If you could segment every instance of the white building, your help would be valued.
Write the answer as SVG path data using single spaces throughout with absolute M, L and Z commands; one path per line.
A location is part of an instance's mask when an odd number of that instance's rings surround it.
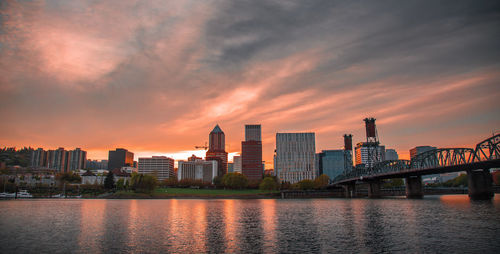
M 369 158 L 369 151 L 371 150 L 373 154 L 375 150 L 375 146 L 370 146 L 365 142 L 361 142 L 356 145 L 355 152 L 356 165 L 363 164 L 367 167 L 371 167 L 374 163 L 373 158 Z M 375 162 L 381 162 L 385 160 L 385 146 L 381 145 L 380 144 L 377 148 L 377 155 L 375 159 Z
M 233 159 L 233 172 L 243 173 L 242 172 L 242 163 L 241 156 L 234 156 Z
M 213 179 L 217 176 L 218 172 L 218 165 L 216 160 L 207 161 L 199 159 L 195 160 L 187 161 L 178 161 L 178 169 L 177 174 L 178 180 L 186 179 L 201 180 L 204 182 L 208 182 L 213 183 Z
M 170 178 L 175 176 L 174 171 L 174 159 L 163 156 L 153 156 L 150 158 L 139 158 L 138 165 L 138 173 L 143 174 L 148 174 L 156 176 L 159 181 Z
M 291 183 L 295 183 L 305 179 L 313 179 L 316 177 L 315 168 L 315 133 L 277 133 L 276 136 L 275 171 L 277 177 L 282 181 Z
M 394 149 L 386 149 L 385 154 L 385 160 L 397 160 L 399 159 L 397 151 Z

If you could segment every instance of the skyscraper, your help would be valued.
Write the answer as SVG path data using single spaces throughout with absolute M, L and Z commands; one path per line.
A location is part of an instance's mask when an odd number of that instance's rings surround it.
M 225 134 L 217 124 L 209 135 L 209 149 L 206 153 L 206 160 L 208 161 L 213 160 L 217 160 L 218 171 L 217 175 L 222 176 L 227 173 L 227 168 L 228 154 L 225 150 Z
M 421 153 L 436 149 L 436 147 L 430 146 L 418 146 L 413 148 L 409 150 L 410 154 L 410 157 L 411 159 L 417 155 Z
M 258 125 L 245 125 L 245 141 L 261 141 L 261 126 L 260 124 Z
M 109 151 L 108 162 L 108 170 L 121 169 L 121 167 L 129 166 L 133 166 L 134 160 L 134 154 L 125 149 L 121 148 L 118 148 L 114 151 Z
M 242 165 L 241 156 L 234 156 L 233 159 L 233 172 L 243 173 L 242 172 Z
M 263 174 L 262 159 L 262 153 L 261 130 L 261 125 L 245 125 L 245 141 L 242 142 L 242 154 L 241 156 L 242 174 L 246 176 L 249 180 L 253 180 L 257 181 L 261 179 Z
M 295 183 L 305 179 L 314 179 L 316 176 L 314 169 L 315 159 L 315 133 L 277 133 L 276 135 L 275 170 L 277 177 L 282 181 L 293 183 Z

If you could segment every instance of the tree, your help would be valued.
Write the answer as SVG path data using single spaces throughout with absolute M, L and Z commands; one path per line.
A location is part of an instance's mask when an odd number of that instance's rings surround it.
M 109 171 L 104 181 L 104 188 L 109 190 L 114 188 L 115 187 L 114 176 L 113 172 L 111 171 Z
M 307 190 L 314 189 L 314 181 L 312 180 L 306 179 L 298 182 L 298 187 L 302 190 Z
M 80 175 L 74 172 L 63 172 L 65 173 L 60 173 L 56 175 L 56 178 L 58 181 L 72 183 L 81 183 L 82 180 L 81 179 Z
M 228 173 L 223 176 L 222 181 L 223 185 L 226 187 L 233 189 L 243 189 L 247 187 L 248 185 L 248 181 L 247 177 L 239 173 L 235 172 L 236 173 Z
M 122 190 L 125 189 L 125 182 L 123 178 L 120 178 L 116 183 L 116 187 L 118 190 Z
M 152 193 L 155 189 L 157 185 L 157 181 L 155 176 L 144 174 L 138 174 L 134 172 L 133 174 L 132 172 L 131 183 L 131 187 L 135 192 L 146 193 Z
M 278 187 L 278 185 L 276 181 L 271 177 L 265 177 L 259 186 L 259 189 L 264 191 L 265 190 L 276 190 Z
M 224 186 L 223 181 L 223 176 L 217 175 L 219 176 L 216 176 L 213 180 L 213 182 L 216 187 L 220 187 Z
M 327 175 L 323 174 L 319 176 L 314 180 L 314 187 L 317 189 L 323 189 L 327 187 L 330 179 L 329 178 Z

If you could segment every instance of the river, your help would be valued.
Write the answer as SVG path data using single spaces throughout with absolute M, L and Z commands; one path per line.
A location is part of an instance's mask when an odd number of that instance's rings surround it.
M 159 200 L 52 200 L 48 199 L 30 200 L 0 200 L 0 253 L 198 253 L 202 252 L 221 253 L 331 253 L 339 252 L 360 253 L 398 252 L 411 253 L 500 253 L 500 199 L 498 194 L 493 201 L 470 201 L 466 195 L 449 195 L 445 196 L 428 196 L 420 200 L 410 200 L 402 198 L 376 199 L 307 199 L 281 200 L 277 199 L 245 200 L 232 199 L 224 200 L 177 199 Z

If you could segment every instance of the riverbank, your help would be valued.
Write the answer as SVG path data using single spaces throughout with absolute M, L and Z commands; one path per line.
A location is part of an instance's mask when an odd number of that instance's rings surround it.
M 262 191 L 254 189 L 236 190 L 212 189 L 201 189 L 179 188 L 160 188 L 155 190 L 152 194 L 141 193 L 137 193 L 130 191 L 120 191 L 101 196 L 100 198 L 113 199 L 176 199 L 180 198 L 187 199 L 255 199 L 276 198 L 280 197 L 280 191 Z

